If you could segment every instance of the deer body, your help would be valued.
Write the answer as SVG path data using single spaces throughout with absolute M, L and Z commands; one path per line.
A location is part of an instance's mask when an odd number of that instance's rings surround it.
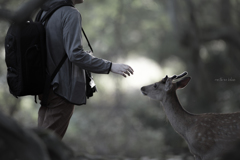
M 225 114 L 200 114 L 198 115 L 192 114 L 183 109 L 177 97 L 176 92 L 177 88 L 182 88 L 186 86 L 190 79 L 190 77 L 187 77 L 181 81 L 173 84 L 171 78 L 166 77 L 166 78 L 159 82 L 148 86 L 142 87 L 142 93 L 154 99 L 158 99 L 161 102 L 165 112 L 168 119 L 175 131 L 181 135 L 186 141 L 188 145 L 190 151 L 194 156 L 196 160 L 212 160 L 217 157 L 234 147 L 236 141 L 240 139 L 240 112 Z

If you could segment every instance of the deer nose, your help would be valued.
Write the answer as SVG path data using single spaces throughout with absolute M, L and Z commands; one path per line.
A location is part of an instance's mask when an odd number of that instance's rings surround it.
M 143 87 L 142 86 L 141 91 L 143 95 L 147 95 L 146 90 L 145 92 L 145 87 Z

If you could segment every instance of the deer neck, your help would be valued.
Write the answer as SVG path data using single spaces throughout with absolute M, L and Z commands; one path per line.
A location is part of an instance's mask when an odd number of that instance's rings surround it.
M 190 126 L 191 125 L 191 121 L 192 115 L 185 110 L 183 108 L 181 105 L 175 92 L 174 93 L 170 93 L 172 94 L 166 97 L 162 102 L 163 107 L 165 111 L 166 115 L 168 119 L 175 131 L 184 136 L 186 132 Z

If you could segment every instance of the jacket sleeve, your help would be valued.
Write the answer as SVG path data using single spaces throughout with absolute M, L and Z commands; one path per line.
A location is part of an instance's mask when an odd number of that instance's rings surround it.
M 82 46 L 82 38 L 81 27 L 82 29 L 81 20 L 81 16 L 79 12 L 74 8 L 72 8 L 64 14 L 62 20 L 63 20 L 62 24 L 63 28 L 63 35 L 64 47 L 70 61 L 79 67 L 83 69 L 87 70 L 91 72 L 96 73 L 108 74 L 110 71 L 112 63 L 109 61 L 103 59 L 97 58 L 85 52 Z

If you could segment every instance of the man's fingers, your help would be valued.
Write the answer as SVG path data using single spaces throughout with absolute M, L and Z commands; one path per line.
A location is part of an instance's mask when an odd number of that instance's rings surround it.
M 132 75 L 134 72 L 134 70 L 129 66 L 128 65 L 128 70 Z
M 112 65 L 111 72 L 122 75 L 124 77 L 130 76 L 130 75 L 134 73 L 134 71 L 129 65 L 123 64 L 119 64 L 113 63 Z
M 131 72 L 127 70 L 123 71 L 122 70 L 119 74 L 123 75 L 124 74 L 126 78 L 126 75 L 130 76 L 131 74 L 130 75 Z
M 134 71 L 130 66 L 129 71 L 132 75 L 134 72 Z
M 124 67 L 124 73 L 128 75 L 129 77 L 131 73 L 132 75 L 134 72 L 134 71 L 130 66 L 126 65 Z
M 123 71 L 121 75 L 126 78 L 126 76 L 124 72 Z
M 130 73 L 127 71 L 123 73 L 128 74 L 126 75 L 130 76 Z

